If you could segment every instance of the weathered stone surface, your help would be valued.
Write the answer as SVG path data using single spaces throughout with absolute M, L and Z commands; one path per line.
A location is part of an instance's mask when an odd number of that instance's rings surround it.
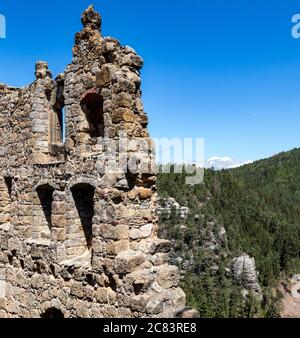
M 299 318 L 300 304 L 300 275 L 299 274 L 295 275 L 290 279 L 284 282 L 280 283 L 279 288 L 280 293 L 281 291 L 282 297 L 282 303 L 281 312 L 280 314 L 281 318 Z
M 150 189 L 145 188 L 141 187 L 139 189 L 139 195 L 141 199 L 146 199 L 150 198 L 153 194 L 153 191 Z
M 132 296 L 130 300 L 130 307 L 133 311 L 142 312 L 146 312 L 146 308 L 148 301 L 149 303 L 150 297 L 151 296 L 140 295 L 138 296 Z
M 299 299 L 300 297 L 300 291 L 299 293 L 300 287 L 300 275 L 298 274 L 292 277 L 289 283 L 289 289 L 293 298 L 295 299 Z
M 192 308 L 188 307 L 186 307 L 176 313 L 175 316 L 177 318 L 200 318 L 200 312 Z
M 155 300 L 154 301 L 150 300 L 146 307 L 146 312 L 151 315 L 156 315 L 162 312 L 163 310 L 163 303 L 161 301 Z
M 96 298 L 99 303 L 104 304 L 108 303 L 108 288 L 101 288 L 96 291 Z
M 140 228 L 141 234 L 142 237 L 145 238 L 150 237 L 152 233 L 153 229 L 153 224 L 147 224 L 145 225 Z
M 106 252 L 111 255 L 117 255 L 122 252 L 127 251 L 129 248 L 129 240 L 120 240 L 118 241 L 117 241 L 107 244 L 106 248 Z
M 166 253 L 170 251 L 171 249 L 171 242 L 167 240 L 159 239 L 157 239 L 153 241 L 150 246 L 149 251 L 151 254 L 160 253 Z
M 165 219 L 170 217 L 172 212 L 176 211 L 176 212 L 181 219 L 187 219 L 189 212 L 189 208 L 184 206 L 182 206 L 173 198 L 169 197 L 169 198 L 159 200 L 158 213 L 160 215 L 164 215 Z
M 253 291 L 260 295 L 261 290 L 260 286 L 258 282 L 258 274 L 256 270 L 255 260 L 249 256 L 245 254 L 245 255 L 233 259 L 232 264 L 232 269 L 233 277 L 236 283 L 240 285 L 247 291 Z
M 118 40 L 100 35 L 101 17 L 91 5 L 82 15 L 83 29 L 76 34 L 72 61 L 63 72 L 53 79 L 47 63 L 43 61 L 36 62 L 35 72 L 36 80 L 29 86 L 19 89 L 0 84 L 0 317 L 123 317 L 172 316 L 179 307 L 183 307 L 184 293 L 178 286 L 179 272 L 167 264 L 171 242 L 157 239 L 157 198 L 155 173 L 149 169 L 154 159 L 147 129 L 148 118 L 143 109 L 140 72 L 144 60 L 131 48 L 122 46 Z M 128 147 L 123 159 L 123 140 L 126 136 Z M 130 167 L 130 160 L 136 164 L 135 168 Z
M 129 235 L 129 233 L 128 226 L 124 225 L 118 225 L 120 226 L 116 226 L 115 231 L 115 235 L 117 240 L 123 240 L 121 239 L 125 240 L 128 239 Z
M 123 121 L 124 122 L 134 122 L 136 118 L 135 115 L 130 109 L 126 108 L 120 108 L 114 113 L 113 117 L 113 121 L 116 123 L 119 123 Z
M 120 254 L 115 258 L 114 268 L 116 273 L 120 274 L 129 273 L 133 271 L 145 261 L 145 256 L 142 254 L 138 252 L 131 251 L 127 251 Z
M 125 289 L 130 293 L 134 291 L 135 294 L 142 293 L 146 293 L 151 286 L 155 279 L 153 274 L 148 270 L 137 270 L 132 273 L 128 274 L 126 278 Z
M 101 18 L 100 14 L 95 11 L 93 7 L 94 6 L 89 6 L 88 9 L 83 12 L 82 17 L 81 19 L 82 23 L 85 27 L 91 25 L 96 29 L 100 29 L 101 27 Z
M 133 228 L 135 229 L 131 229 L 129 235 L 130 235 L 130 239 L 135 240 L 140 239 L 142 236 L 141 230 L 137 229 Z
M 100 71 L 97 75 L 96 80 L 96 85 L 103 86 L 110 84 L 112 77 L 115 71 L 117 71 L 117 69 L 114 65 L 108 64 L 102 67 Z
M 167 288 L 177 287 L 179 283 L 179 272 L 177 267 L 173 266 L 164 266 L 159 269 L 157 276 L 157 281 L 160 287 Z

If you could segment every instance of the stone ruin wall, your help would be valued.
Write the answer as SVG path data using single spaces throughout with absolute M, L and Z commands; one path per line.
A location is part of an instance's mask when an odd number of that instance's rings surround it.
M 83 30 L 76 34 L 72 63 L 54 80 L 45 62 L 37 62 L 36 67 L 36 80 L 26 88 L 14 88 L 0 84 L 0 317 L 169 317 L 185 305 L 185 294 L 179 287 L 179 274 L 177 268 L 168 264 L 169 241 L 157 239 L 157 198 L 155 173 L 112 171 L 104 173 L 103 168 L 111 160 L 103 155 L 106 145 L 102 142 L 106 137 L 119 141 L 120 131 L 126 131 L 129 140 L 143 139 L 147 144 L 151 144 L 147 129 L 147 119 L 141 99 L 140 70 L 144 61 L 129 47 L 124 47 L 115 39 L 101 37 L 101 16 L 90 6 L 82 15 Z M 138 154 L 137 144 L 133 142 L 129 145 L 130 155 Z M 147 156 L 153 161 L 154 154 L 149 151 Z

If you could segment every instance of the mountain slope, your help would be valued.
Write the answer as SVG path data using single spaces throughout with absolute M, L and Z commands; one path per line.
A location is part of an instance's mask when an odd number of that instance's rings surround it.
M 204 184 L 192 187 L 185 184 L 186 174 L 160 174 L 158 182 L 159 193 L 162 199 L 173 197 L 181 205 L 189 208 L 188 218 L 180 219 L 175 209 L 166 217 L 161 214 L 161 235 L 174 240 L 175 249 L 173 255 L 174 262 L 185 270 L 185 289 L 191 304 L 198 307 L 202 316 L 213 317 L 238 317 L 277 316 L 280 310 L 278 297 L 273 291 L 279 280 L 300 271 L 300 148 L 235 169 L 218 171 L 206 170 Z M 245 300 L 237 290 L 241 285 L 237 285 L 231 273 L 232 259 L 245 253 L 254 258 L 259 275 L 258 279 L 262 289 L 262 301 L 256 301 L 249 292 Z

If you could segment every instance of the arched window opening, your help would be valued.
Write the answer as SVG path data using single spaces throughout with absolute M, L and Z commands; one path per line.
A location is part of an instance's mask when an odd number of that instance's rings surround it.
M 35 226 L 40 227 L 39 236 L 35 237 L 40 237 L 45 239 L 49 239 L 51 234 L 52 223 L 51 219 L 52 215 L 52 210 L 53 196 L 54 188 L 49 185 L 41 185 L 36 190 L 38 197 L 39 205 L 35 206 L 35 218 L 36 222 Z
M 104 137 L 104 127 L 103 104 L 103 99 L 100 95 L 93 93 L 89 93 L 91 94 L 87 94 L 81 102 L 81 107 L 83 111 L 85 114 L 89 127 L 87 131 L 90 135 L 92 137 Z
M 87 247 L 89 250 L 92 246 L 92 222 L 94 214 L 94 196 L 95 188 L 88 184 L 78 184 L 71 188 L 72 195 L 75 203 L 78 214 L 79 219 Z
M 52 308 L 48 308 L 41 316 L 41 318 L 48 319 L 64 319 L 64 316 L 61 310 L 57 309 L 53 307 Z

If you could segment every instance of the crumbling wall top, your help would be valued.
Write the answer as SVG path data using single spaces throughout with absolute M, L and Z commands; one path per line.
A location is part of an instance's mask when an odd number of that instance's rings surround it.
M 81 21 L 84 27 L 90 26 L 91 28 L 99 30 L 101 29 L 101 17 L 99 13 L 95 11 L 93 5 L 90 5 L 82 14 Z
M 48 63 L 44 61 L 39 61 L 36 63 L 35 70 L 35 75 L 37 79 L 45 79 L 47 77 L 52 78 L 52 74 L 50 70 L 48 68 Z

